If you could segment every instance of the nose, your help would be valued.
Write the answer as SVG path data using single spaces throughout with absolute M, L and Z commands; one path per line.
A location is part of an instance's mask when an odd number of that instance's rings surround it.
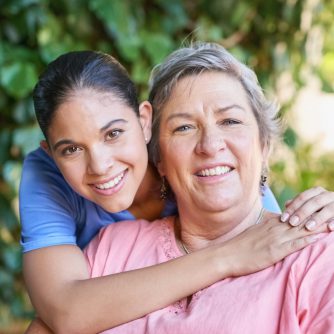
M 110 150 L 104 150 L 104 149 L 100 147 L 96 147 L 92 149 L 91 149 L 87 155 L 87 173 L 93 175 L 105 175 L 107 174 L 109 169 L 113 166 L 114 163 L 112 154 L 111 154 Z
M 199 154 L 208 156 L 213 157 L 221 150 L 226 148 L 226 143 L 224 135 L 221 130 L 218 129 L 217 130 L 215 126 L 204 129 L 201 132 L 200 137 L 196 146 L 196 153 Z

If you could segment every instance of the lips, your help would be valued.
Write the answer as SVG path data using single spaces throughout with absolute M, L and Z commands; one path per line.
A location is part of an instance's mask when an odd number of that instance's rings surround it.
M 215 166 L 217 167 L 203 169 L 197 172 L 196 175 L 203 177 L 214 176 L 223 175 L 228 173 L 232 171 L 233 169 L 232 167 L 228 166 Z
M 103 183 L 95 184 L 93 185 L 98 189 L 103 190 L 107 190 L 112 188 L 114 187 L 123 179 L 125 172 L 122 172 L 122 173 L 107 182 Z

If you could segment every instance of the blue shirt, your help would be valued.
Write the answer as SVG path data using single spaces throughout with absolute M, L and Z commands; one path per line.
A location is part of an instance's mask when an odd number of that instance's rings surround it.
M 77 245 L 82 248 L 93 238 L 102 227 L 115 222 L 123 220 L 133 220 L 136 218 L 127 210 L 116 213 L 109 213 L 94 203 L 80 196 L 68 185 L 51 157 L 39 147 L 27 156 L 24 162 L 20 185 L 19 195 L 20 217 L 22 227 L 21 232 L 21 243 L 23 247 L 23 253 L 36 249 L 49 246 L 68 244 Z M 268 210 L 274 212 L 280 212 L 280 209 L 274 196 L 269 188 L 267 188 L 263 197 L 264 207 Z M 176 208 L 174 203 L 168 202 L 161 217 L 176 214 Z

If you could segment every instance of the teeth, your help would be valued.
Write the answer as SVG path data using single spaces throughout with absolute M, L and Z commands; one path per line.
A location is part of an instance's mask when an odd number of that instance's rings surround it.
M 117 185 L 122 179 L 124 175 L 124 173 L 122 173 L 122 174 L 113 179 L 108 182 L 101 184 L 95 185 L 96 188 L 103 190 L 109 189 Z
M 198 175 L 203 176 L 213 176 L 225 174 L 231 171 L 231 168 L 226 166 L 218 166 L 218 167 L 207 169 L 205 169 L 199 172 Z

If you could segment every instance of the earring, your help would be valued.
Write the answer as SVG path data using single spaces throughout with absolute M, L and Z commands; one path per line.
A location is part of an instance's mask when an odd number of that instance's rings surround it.
M 267 173 L 268 175 L 268 171 L 266 167 L 263 167 L 262 170 L 260 180 L 260 186 L 262 195 L 264 195 L 265 187 L 266 187 L 266 183 L 268 178 Z
M 267 178 L 267 176 L 265 175 L 261 175 L 261 179 L 260 183 L 263 188 L 266 184 Z
M 166 177 L 162 177 L 162 180 L 160 188 L 160 198 L 163 200 L 167 199 L 168 195 L 168 191 L 167 182 L 165 178 Z

